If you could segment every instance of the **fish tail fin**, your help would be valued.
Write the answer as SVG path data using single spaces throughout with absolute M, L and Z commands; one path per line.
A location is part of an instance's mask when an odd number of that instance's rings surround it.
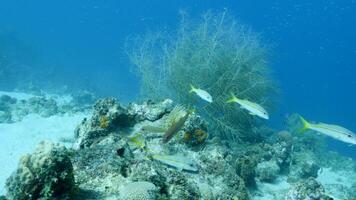
M 143 139 L 139 139 L 142 137 L 142 133 L 139 133 L 133 136 L 129 137 L 128 136 L 129 141 L 133 143 L 136 146 L 140 148 L 144 148 L 146 145 L 146 141 Z
M 235 102 L 237 102 L 235 101 L 239 99 L 231 92 L 231 97 L 225 102 L 227 103 L 231 103 Z
M 308 130 L 310 126 L 309 122 L 308 122 L 301 116 L 299 116 L 300 119 L 302 123 L 302 128 L 300 128 L 299 132 L 302 133 L 303 133 Z
M 196 89 L 191 83 L 190 85 L 190 89 L 189 93 L 191 93 L 195 91 Z

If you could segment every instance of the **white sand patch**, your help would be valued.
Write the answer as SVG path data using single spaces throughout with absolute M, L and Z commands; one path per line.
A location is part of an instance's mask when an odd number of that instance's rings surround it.
M 78 113 L 79 114 L 65 115 L 57 115 L 46 118 L 41 117 L 36 114 L 27 115 L 22 121 L 10 124 L 0 124 L 0 189 L 0 195 L 5 193 L 4 185 L 6 180 L 16 168 L 19 160 L 22 155 L 32 152 L 40 141 L 45 140 L 49 140 L 58 142 L 60 138 L 66 137 L 73 137 L 75 128 L 86 115 Z
M 257 181 L 257 191 L 252 191 L 252 200 L 265 200 L 284 199 L 286 193 L 287 193 L 291 186 L 287 181 L 287 177 L 283 176 L 279 177 L 277 180 L 272 183 L 268 183 L 262 182 Z
M 332 171 L 332 169 L 328 168 L 323 168 L 322 172 L 319 175 L 317 179 L 324 187 L 327 194 L 333 197 L 337 200 L 340 199 L 346 199 L 348 198 L 347 193 L 349 191 L 356 188 L 352 188 L 353 184 L 356 184 L 356 172 L 354 171 Z

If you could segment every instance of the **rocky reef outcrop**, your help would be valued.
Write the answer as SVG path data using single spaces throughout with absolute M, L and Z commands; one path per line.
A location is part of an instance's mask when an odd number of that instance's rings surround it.
M 272 160 L 268 161 L 265 161 L 258 164 L 256 170 L 257 178 L 258 176 L 259 180 L 267 182 L 271 182 L 275 180 L 277 178 L 280 171 L 280 167 L 278 165 L 276 161 Z
M 309 178 L 298 183 L 289 191 L 285 199 L 286 200 L 331 200 L 334 199 L 330 197 L 325 194 L 325 192 L 324 187 L 313 178 Z
M 21 121 L 25 117 L 30 114 L 37 114 L 43 117 L 49 117 L 55 115 L 69 113 L 81 112 L 85 111 L 89 109 L 89 104 L 91 105 L 95 98 L 91 93 L 87 92 L 82 92 L 75 95 L 69 96 L 65 99 L 57 99 L 57 96 L 53 95 L 49 95 L 33 96 L 30 95 L 26 98 L 18 98 L 12 97 L 6 94 L 0 95 L 0 123 L 11 123 Z
M 62 145 L 52 143 L 48 141 L 45 141 L 40 143 L 33 154 L 23 156 L 20 161 L 18 168 L 8 179 L 6 183 L 7 193 L 7 198 L 11 200 L 25 200 L 48 199 L 64 199 L 68 198 L 72 195 L 76 188 L 74 178 L 73 169 L 68 150 Z
M 149 101 L 138 104 L 133 103 L 126 106 L 121 105 L 115 98 L 105 98 L 97 101 L 93 108 L 93 112 L 91 117 L 83 120 L 76 130 L 75 153 L 73 157 L 73 165 L 76 172 L 76 179 L 82 192 L 78 195 L 83 198 L 114 198 L 121 197 L 124 189 L 138 183 L 142 183 L 152 189 L 151 192 L 141 191 L 147 199 L 179 199 L 200 199 L 204 196 L 208 199 L 231 199 L 236 196 L 242 199 L 248 199 L 248 191 L 243 180 L 235 172 L 231 156 L 226 158 L 228 152 L 223 148 L 200 150 L 191 147 L 200 146 L 206 144 L 207 134 L 206 123 L 198 114 L 191 114 L 183 126 L 167 144 L 162 143 L 162 136 L 164 132 L 179 116 L 174 110 L 174 105 L 171 99 L 156 103 Z M 198 172 L 190 172 L 173 165 L 165 164 L 165 160 L 159 162 L 154 159 L 155 155 L 168 155 L 172 158 L 185 158 L 195 162 L 198 167 Z M 190 139 L 186 137 L 187 133 L 192 134 Z M 185 163 L 185 159 L 177 161 Z M 215 152 L 212 158 L 211 151 Z M 83 191 L 92 191 L 87 193 Z
M 237 141 L 227 141 L 217 137 L 209 138 L 208 126 L 203 117 L 168 99 L 160 102 L 146 101 L 141 103 L 121 104 L 116 98 L 106 98 L 95 101 L 91 115 L 84 119 L 75 130 L 73 148 L 67 149 L 63 146 L 46 141 L 41 143 L 33 154 L 24 156 L 21 160 L 18 168 L 7 181 L 7 199 L 73 199 L 164 200 L 213 200 L 217 199 L 226 200 L 234 199 L 245 200 L 251 199 L 251 193 L 256 194 L 255 189 L 265 182 L 272 184 L 282 176 L 288 177 L 288 182 L 294 186 L 285 194 L 285 200 L 318 199 L 322 200 L 330 199 L 325 193 L 323 186 L 314 179 L 318 176 L 319 164 L 312 152 L 294 148 L 295 143 L 291 134 L 287 131 L 277 132 L 271 135 L 266 139 L 255 143 L 245 143 Z M 169 141 L 163 142 L 164 136 L 169 128 L 182 119 L 182 115 L 187 117 L 182 127 L 177 128 Z M 256 131 L 262 133 L 267 130 L 262 129 Z

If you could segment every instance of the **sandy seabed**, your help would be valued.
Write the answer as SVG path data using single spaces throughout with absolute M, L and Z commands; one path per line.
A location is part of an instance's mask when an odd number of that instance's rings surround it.
M 17 167 L 17 165 L 21 156 L 27 153 L 31 153 L 40 141 L 45 140 L 58 141 L 63 138 L 73 138 L 75 128 L 86 115 L 82 113 L 73 114 L 55 115 L 47 118 L 39 116 L 38 114 L 29 114 L 21 121 L 13 123 L 0 123 L 0 159 L 1 163 L 0 178 L 0 195 L 5 194 L 5 181 Z M 19 100 L 23 99 L 27 99 L 33 96 L 28 94 L 22 93 L 0 92 L 0 96 L 5 94 L 10 96 Z

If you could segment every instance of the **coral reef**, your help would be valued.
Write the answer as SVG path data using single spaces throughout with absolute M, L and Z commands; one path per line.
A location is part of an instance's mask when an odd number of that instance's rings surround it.
M 155 195 L 156 190 L 156 186 L 153 184 L 149 182 L 146 182 L 143 181 L 139 182 L 133 182 L 126 185 L 121 189 L 120 194 L 120 198 L 124 200 L 155 200 L 156 198 L 156 193 Z
M 201 194 L 199 184 L 205 183 L 204 192 L 209 191 L 217 197 L 224 199 L 236 196 L 247 199 L 248 193 L 243 180 L 235 173 L 226 174 L 225 169 L 232 169 L 231 162 L 224 161 L 224 165 L 220 162 L 213 164 L 208 151 L 200 152 L 189 151 L 184 144 L 180 144 L 181 138 L 176 136 L 167 146 L 162 143 L 160 137 L 164 137 L 162 132 L 159 137 L 152 136 L 158 134 L 149 131 L 154 128 L 148 128 L 147 124 L 153 123 L 157 126 L 167 127 L 167 123 L 172 123 L 172 117 L 175 118 L 176 113 L 172 113 L 172 100 L 166 100 L 156 103 L 150 101 L 139 104 L 130 104 L 126 108 L 122 106 L 114 99 L 107 98 L 97 101 L 93 109 L 92 118 L 83 120 L 76 131 L 77 140 L 75 144 L 77 152 L 73 158 L 74 170 L 81 169 L 76 175 L 76 179 L 83 191 L 91 191 L 101 198 L 120 195 L 119 187 L 110 187 L 114 184 L 121 185 L 125 183 L 144 181 L 154 184 L 157 190 L 158 199 L 199 199 L 206 194 Z M 171 154 L 184 152 L 194 158 L 200 157 L 199 164 L 202 171 L 189 175 L 190 172 L 180 171 L 154 159 L 147 159 L 147 157 L 156 157 L 157 153 L 161 154 L 167 151 Z M 206 124 L 199 115 L 191 114 L 182 128 L 181 135 L 190 130 L 203 131 Z M 132 133 L 127 135 L 121 131 L 131 132 L 142 131 L 142 127 L 146 127 L 144 133 L 139 135 L 145 140 L 146 145 L 144 149 L 128 145 L 127 142 L 132 143 Z M 206 177 L 208 173 L 211 180 L 220 177 L 219 187 L 224 189 L 219 191 L 214 191 L 214 185 L 211 185 Z M 206 140 L 208 134 L 204 131 L 203 134 L 198 132 L 197 135 L 200 143 Z M 79 196 L 89 198 L 95 198 L 82 192 Z M 103 116 L 106 116 L 105 123 L 99 123 Z M 95 187 L 98 183 L 103 187 Z M 225 159 L 219 153 L 218 157 Z M 104 128 L 99 124 L 105 124 Z M 215 169 L 218 166 L 220 170 Z
M 317 154 L 302 144 L 298 144 L 303 140 L 296 139 L 287 131 L 279 132 L 264 128 L 258 128 L 256 132 L 269 132 L 269 136 L 252 143 L 237 141 L 228 142 L 218 137 L 208 138 L 209 131 L 207 128 L 205 118 L 196 113 L 190 114 L 181 128 L 169 142 L 163 144 L 162 139 L 167 129 L 174 121 L 182 116 L 187 109 L 174 103 L 168 99 L 160 102 L 148 101 L 140 103 L 132 103 L 125 107 L 112 97 L 98 100 L 92 108 L 92 113 L 79 124 L 75 132 L 75 140 L 71 149 L 67 149 L 59 145 L 46 142 L 41 143 L 35 152 L 22 158 L 19 167 L 7 181 L 7 199 L 53 199 L 57 198 L 86 199 L 118 199 L 179 200 L 183 199 L 196 200 L 234 199 L 245 200 L 253 199 L 262 194 L 258 190 L 269 184 L 279 186 L 281 180 L 284 188 L 277 194 L 278 198 L 284 195 L 286 200 L 317 199 L 329 199 L 323 186 L 314 179 L 319 176 L 321 165 L 333 167 L 339 169 L 335 161 L 343 164 L 344 170 L 353 171 L 355 167 L 352 162 L 332 154 L 322 156 Z M 331 180 L 324 188 L 339 188 L 337 196 L 348 197 L 353 195 L 352 186 L 335 185 Z
M 280 168 L 274 160 L 269 160 L 271 161 L 266 161 L 262 162 L 257 165 L 256 172 L 257 176 L 261 181 L 270 182 L 274 181 L 277 177 L 280 171 Z
M 293 182 L 295 182 L 299 180 L 304 179 L 311 177 L 315 178 L 318 176 L 318 172 L 320 169 L 320 167 L 318 163 L 317 164 L 318 160 L 312 152 L 308 151 L 303 151 L 305 152 L 295 152 L 293 155 L 293 160 L 290 167 L 290 172 L 288 177 L 288 181 Z
M 114 129 L 121 128 L 123 129 L 128 127 L 135 123 L 135 116 L 129 113 L 128 110 L 117 102 L 116 99 L 110 98 L 105 99 L 101 99 L 96 102 L 93 109 L 93 113 L 90 119 L 85 118 L 77 128 L 75 132 L 76 143 L 75 148 L 83 148 L 88 147 L 102 138 L 110 134 Z
M 238 175 L 249 185 L 254 185 L 255 183 L 256 170 L 257 161 L 251 156 L 242 156 L 236 160 L 236 170 Z
M 215 14 L 207 11 L 199 20 L 190 20 L 186 14 L 182 12 L 182 19 L 176 35 L 159 33 L 155 35 L 150 34 L 142 38 L 135 38 L 129 46 L 134 48 L 128 50 L 131 60 L 136 67 L 136 71 L 142 80 L 142 91 L 145 97 L 157 100 L 168 97 L 183 105 L 195 107 L 198 113 L 205 117 L 213 134 L 230 139 L 237 138 L 246 140 L 254 139 L 253 128 L 259 124 L 252 116 L 233 105 L 229 105 L 225 103 L 231 92 L 242 98 L 261 104 L 266 108 L 273 103 L 271 96 L 275 90 L 275 85 L 269 77 L 269 71 L 266 63 L 267 51 L 254 33 L 237 22 L 226 12 Z M 190 84 L 204 89 L 214 97 L 214 102 L 206 105 L 195 106 L 201 102 L 188 92 Z
M 75 100 L 73 99 L 67 102 L 62 102 L 53 96 L 44 95 L 42 96 L 32 96 L 28 98 L 24 99 L 19 99 L 12 97 L 8 95 L 0 95 L 0 123 L 11 123 L 21 121 L 25 117 L 30 114 L 37 114 L 41 116 L 46 118 L 54 115 L 61 114 L 81 112 L 85 111 L 88 109 L 86 105 L 82 105 L 75 103 Z
M 168 113 L 169 112 L 173 109 L 173 101 L 169 99 L 166 99 L 158 103 L 154 103 L 153 101 L 146 101 L 139 105 L 140 104 L 133 103 L 129 104 L 128 108 L 129 112 L 130 113 L 135 116 L 136 121 L 145 121 L 143 120 L 154 121 L 160 119 L 163 115 Z
M 310 178 L 308 179 L 300 182 L 295 185 L 288 193 L 285 199 L 286 200 L 304 200 L 308 199 L 313 200 L 330 200 L 334 199 L 324 194 L 326 193 L 325 192 L 323 186 L 314 179 Z
M 183 140 L 186 144 L 193 146 L 199 145 L 204 143 L 206 140 L 208 136 L 207 132 L 201 129 L 197 129 L 193 131 L 195 132 L 188 132 L 188 131 L 184 133 Z
M 57 103 L 54 99 L 50 98 L 40 97 L 33 97 L 27 100 L 29 101 L 25 102 L 27 103 L 29 110 L 25 112 L 32 113 L 37 113 L 44 117 L 48 117 L 54 114 L 58 113 L 58 108 L 59 110 Z
M 8 179 L 6 184 L 7 192 L 7 199 L 25 200 L 67 198 L 71 196 L 75 189 L 75 184 L 72 165 L 69 157 L 69 153 L 64 146 L 45 141 L 40 143 L 36 150 L 33 154 L 22 157 L 18 168 Z

